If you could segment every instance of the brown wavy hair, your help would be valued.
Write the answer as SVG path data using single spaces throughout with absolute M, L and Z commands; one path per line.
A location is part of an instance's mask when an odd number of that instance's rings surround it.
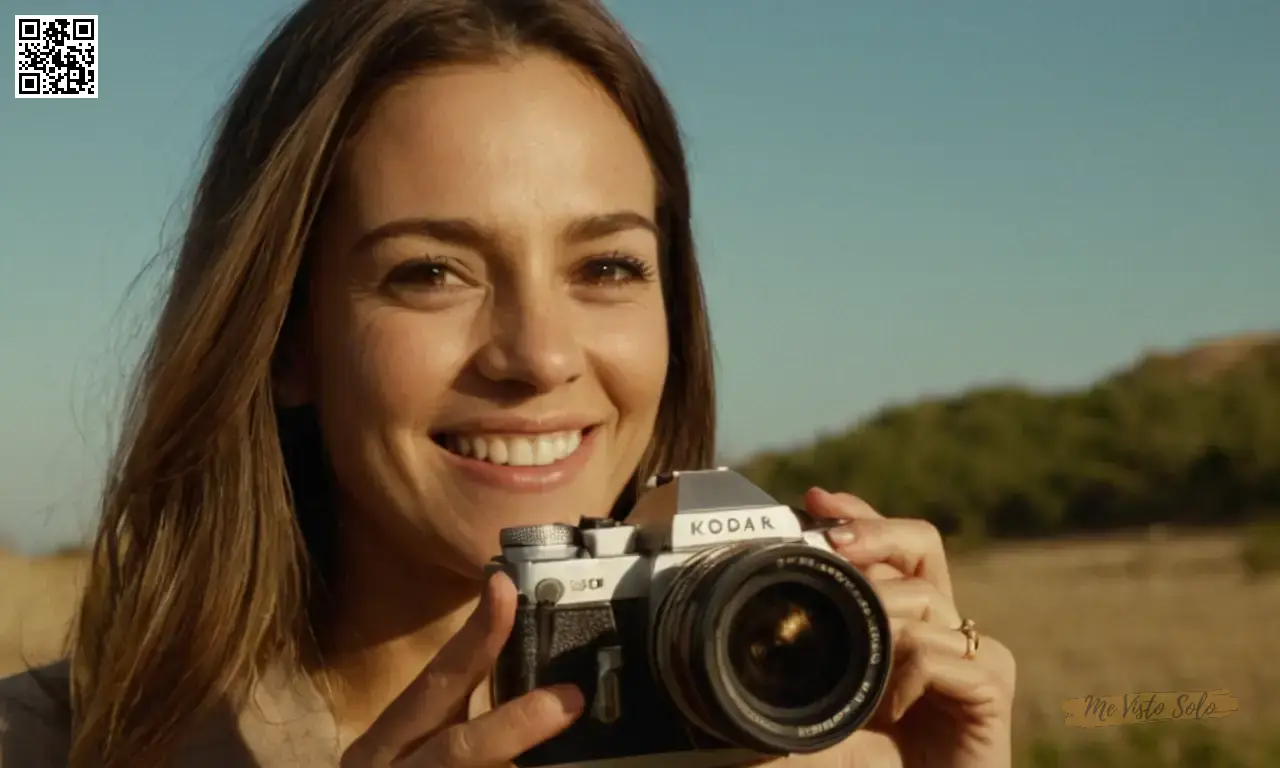
M 124 431 L 109 471 L 87 587 L 70 640 L 72 768 L 138 768 L 163 764 L 185 731 L 224 704 L 241 705 L 266 663 L 300 663 L 314 644 L 325 575 L 331 570 L 332 515 L 324 504 L 329 474 L 311 415 L 280 410 L 273 401 L 272 375 L 279 340 L 304 301 L 309 239 L 342 149 L 382 91 L 404 79 L 443 64 L 493 62 L 529 51 L 552 52 L 590 72 L 617 103 L 646 146 L 659 184 L 658 212 L 663 244 L 662 276 L 671 346 L 670 364 L 653 441 L 637 477 L 673 468 L 709 466 L 714 454 L 713 360 L 703 291 L 694 253 L 686 161 L 672 107 L 629 38 L 596 0 L 309 0 L 282 23 L 255 58 L 224 111 L 199 185 L 162 311 L 129 400 Z

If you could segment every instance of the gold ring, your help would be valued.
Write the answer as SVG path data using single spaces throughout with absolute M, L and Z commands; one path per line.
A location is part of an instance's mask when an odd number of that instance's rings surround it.
M 958 631 L 962 633 L 966 641 L 966 647 L 963 658 L 968 659 L 972 659 L 975 657 L 980 645 L 980 636 L 976 629 L 976 623 L 971 619 L 963 619 Z

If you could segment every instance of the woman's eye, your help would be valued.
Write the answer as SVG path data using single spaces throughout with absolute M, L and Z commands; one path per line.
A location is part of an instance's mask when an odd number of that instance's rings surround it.
M 387 274 L 387 283 L 400 286 L 445 287 L 451 285 L 461 285 L 465 283 L 444 259 L 416 259 L 399 264 Z
M 588 283 L 600 285 L 618 285 L 636 282 L 646 282 L 652 279 L 654 269 L 642 260 L 622 254 L 613 254 L 606 256 L 589 259 L 581 269 L 582 278 Z

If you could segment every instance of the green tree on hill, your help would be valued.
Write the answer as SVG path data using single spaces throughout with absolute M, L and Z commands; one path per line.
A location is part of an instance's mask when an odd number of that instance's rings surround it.
M 812 485 L 855 491 L 889 514 L 927 518 L 952 536 L 1033 537 L 1166 523 L 1188 525 L 1222 525 L 1256 520 L 1280 511 L 1280 335 L 1207 343 L 1178 355 L 1156 355 L 1083 391 L 1050 395 L 1010 386 L 979 389 L 954 397 L 888 408 L 843 434 L 825 437 L 801 450 L 760 454 L 745 463 L 743 471 L 778 497 L 793 503 Z

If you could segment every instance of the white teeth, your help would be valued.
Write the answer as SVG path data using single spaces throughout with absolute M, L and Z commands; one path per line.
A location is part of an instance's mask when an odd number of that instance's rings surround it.
M 534 464 L 541 466 L 553 463 L 560 454 L 556 449 L 557 442 L 555 436 L 541 436 L 532 441 L 532 449 L 530 454 L 531 460 Z
M 519 466 L 546 466 L 561 460 L 575 452 L 581 445 L 582 431 L 568 431 L 534 436 L 504 436 L 458 435 L 450 436 L 445 442 L 448 449 L 457 454 L 502 465 Z
M 507 443 L 503 441 L 494 441 L 490 442 L 486 441 L 488 446 L 488 456 L 487 460 L 493 463 L 503 465 L 508 463 L 509 448 Z
M 529 439 L 523 438 L 516 438 L 507 441 L 508 449 L 508 464 L 512 466 L 532 466 L 534 463 L 534 447 Z

